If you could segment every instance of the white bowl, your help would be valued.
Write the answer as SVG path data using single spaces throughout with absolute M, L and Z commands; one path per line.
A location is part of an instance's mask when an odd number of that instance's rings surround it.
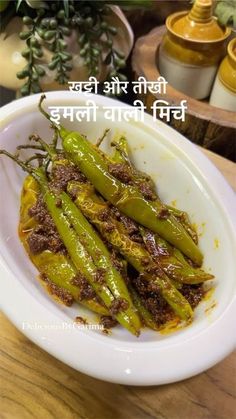
M 219 172 L 195 146 L 175 131 L 159 121 L 153 122 L 152 117 L 146 114 L 143 122 L 109 122 L 103 118 L 102 107 L 122 103 L 97 95 L 91 97 L 99 107 L 96 123 L 78 122 L 72 124 L 66 120 L 64 125 L 81 131 L 93 141 L 99 137 L 105 128 L 111 128 L 113 134 L 126 133 L 132 152 L 132 157 L 137 167 L 148 172 L 156 182 L 160 195 L 165 202 L 176 201 L 178 207 L 188 212 L 201 231 L 200 246 L 204 254 L 204 267 L 215 275 L 214 291 L 207 301 L 201 303 L 195 313 L 194 322 L 188 327 L 171 334 L 164 335 L 151 331 L 145 331 L 137 339 L 120 327 L 114 329 L 111 336 L 106 336 L 97 330 L 78 330 L 72 322 L 76 315 L 87 315 L 93 321 L 89 313 L 77 305 L 67 308 L 56 304 L 44 291 L 36 279 L 37 272 L 28 259 L 17 235 L 17 227 L 19 215 L 19 196 L 24 173 L 9 160 L 0 156 L 0 186 L 1 194 L 0 217 L 0 253 L 1 303 L 4 312 L 19 329 L 38 345 L 65 363 L 89 375 L 112 382 L 137 385 L 150 385 L 168 383 L 192 376 L 212 366 L 221 360 L 235 348 L 236 289 L 236 265 L 235 261 L 236 247 L 236 206 L 234 193 Z M 48 123 L 36 109 L 40 95 L 34 95 L 11 103 L 1 109 L 1 147 L 13 152 L 18 144 L 26 142 L 28 135 L 36 131 L 45 138 L 51 136 Z M 62 91 L 47 93 L 46 105 L 75 105 L 82 104 L 88 99 L 82 94 Z

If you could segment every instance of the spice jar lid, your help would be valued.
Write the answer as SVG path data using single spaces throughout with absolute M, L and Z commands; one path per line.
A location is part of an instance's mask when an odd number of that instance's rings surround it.
M 217 20 L 213 15 L 213 7 L 212 0 L 195 0 L 195 3 L 190 11 L 178 12 L 171 15 L 167 18 L 166 23 L 167 29 L 172 33 L 177 36 L 189 41 L 196 42 L 216 42 L 221 41 L 227 38 L 231 31 L 229 28 L 222 27 L 217 21 Z

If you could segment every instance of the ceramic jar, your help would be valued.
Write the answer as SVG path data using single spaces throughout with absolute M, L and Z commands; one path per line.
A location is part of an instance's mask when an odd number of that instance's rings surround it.
M 190 12 L 187 11 L 174 13 L 167 18 L 166 22 L 167 32 L 163 38 L 159 51 L 159 69 L 161 73 L 173 87 L 189 96 L 198 99 L 203 99 L 209 96 L 219 63 L 225 53 L 225 43 L 230 34 L 231 30 L 220 26 L 212 14 L 212 0 L 196 0 Z
M 228 45 L 228 54 L 221 63 L 215 80 L 210 99 L 210 104 L 224 109 L 236 112 L 236 38 L 233 38 Z

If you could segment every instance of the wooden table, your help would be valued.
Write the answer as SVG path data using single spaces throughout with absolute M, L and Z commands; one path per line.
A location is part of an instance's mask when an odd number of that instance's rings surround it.
M 9 419 L 21 419 L 38 418 L 47 419 L 56 418 L 70 419 L 74 418 L 89 419 L 155 419 L 231 419 L 235 418 L 236 406 L 235 398 L 236 382 L 236 353 L 231 354 L 224 361 L 202 374 L 182 382 L 163 386 L 149 387 L 136 387 L 116 385 L 94 379 L 76 371 L 52 357 L 31 342 L 10 323 L 4 315 L 0 315 L 1 328 L 0 373 L 0 387 L 1 393 L 0 418 Z M 204 151 L 221 171 L 236 191 L 236 164 L 222 158 L 210 152 Z

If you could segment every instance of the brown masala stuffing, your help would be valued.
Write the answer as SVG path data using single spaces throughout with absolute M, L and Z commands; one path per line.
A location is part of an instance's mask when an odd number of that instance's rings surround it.
M 56 191 L 65 191 L 67 187 L 68 182 L 73 181 L 87 182 L 85 177 L 79 170 L 79 169 L 71 164 L 69 165 L 57 164 L 53 167 L 52 171 L 52 175 L 53 179 L 50 183 L 51 188 Z
M 100 323 L 105 329 L 109 329 L 115 327 L 118 323 L 113 317 L 104 315 L 100 317 Z
M 129 307 L 129 302 L 122 298 L 117 298 L 115 299 L 114 299 L 110 307 L 110 312 L 112 315 L 113 316 L 117 315 L 118 313 L 124 311 Z
M 61 302 L 67 306 L 71 306 L 72 305 L 74 300 L 73 297 L 70 292 L 62 288 L 51 281 L 47 278 L 47 276 L 42 274 L 40 277 L 42 279 L 46 286 L 48 291 L 51 295 L 55 296 L 61 300 Z
M 40 194 L 35 205 L 29 209 L 29 215 L 34 218 L 40 223 L 33 230 L 30 234 L 27 240 L 30 250 L 32 254 L 36 254 L 41 252 L 45 250 L 49 250 L 53 252 L 61 252 L 65 251 L 64 245 L 58 233 L 54 223 L 46 208 L 41 195 Z
M 84 276 L 79 273 L 77 273 L 77 275 L 72 279 L 71 284 L 79 287 L 80 291 L 80 300 L 86 300 L 95 298 L 96 295 L 93 289 Z
M 119 180 L 124 183 L 129 183 L 132 179 L 132 175 L 129 166 L 125 163 L 111 163 L 113 164 L 109 164 L 108 169 L 110 174 Z

